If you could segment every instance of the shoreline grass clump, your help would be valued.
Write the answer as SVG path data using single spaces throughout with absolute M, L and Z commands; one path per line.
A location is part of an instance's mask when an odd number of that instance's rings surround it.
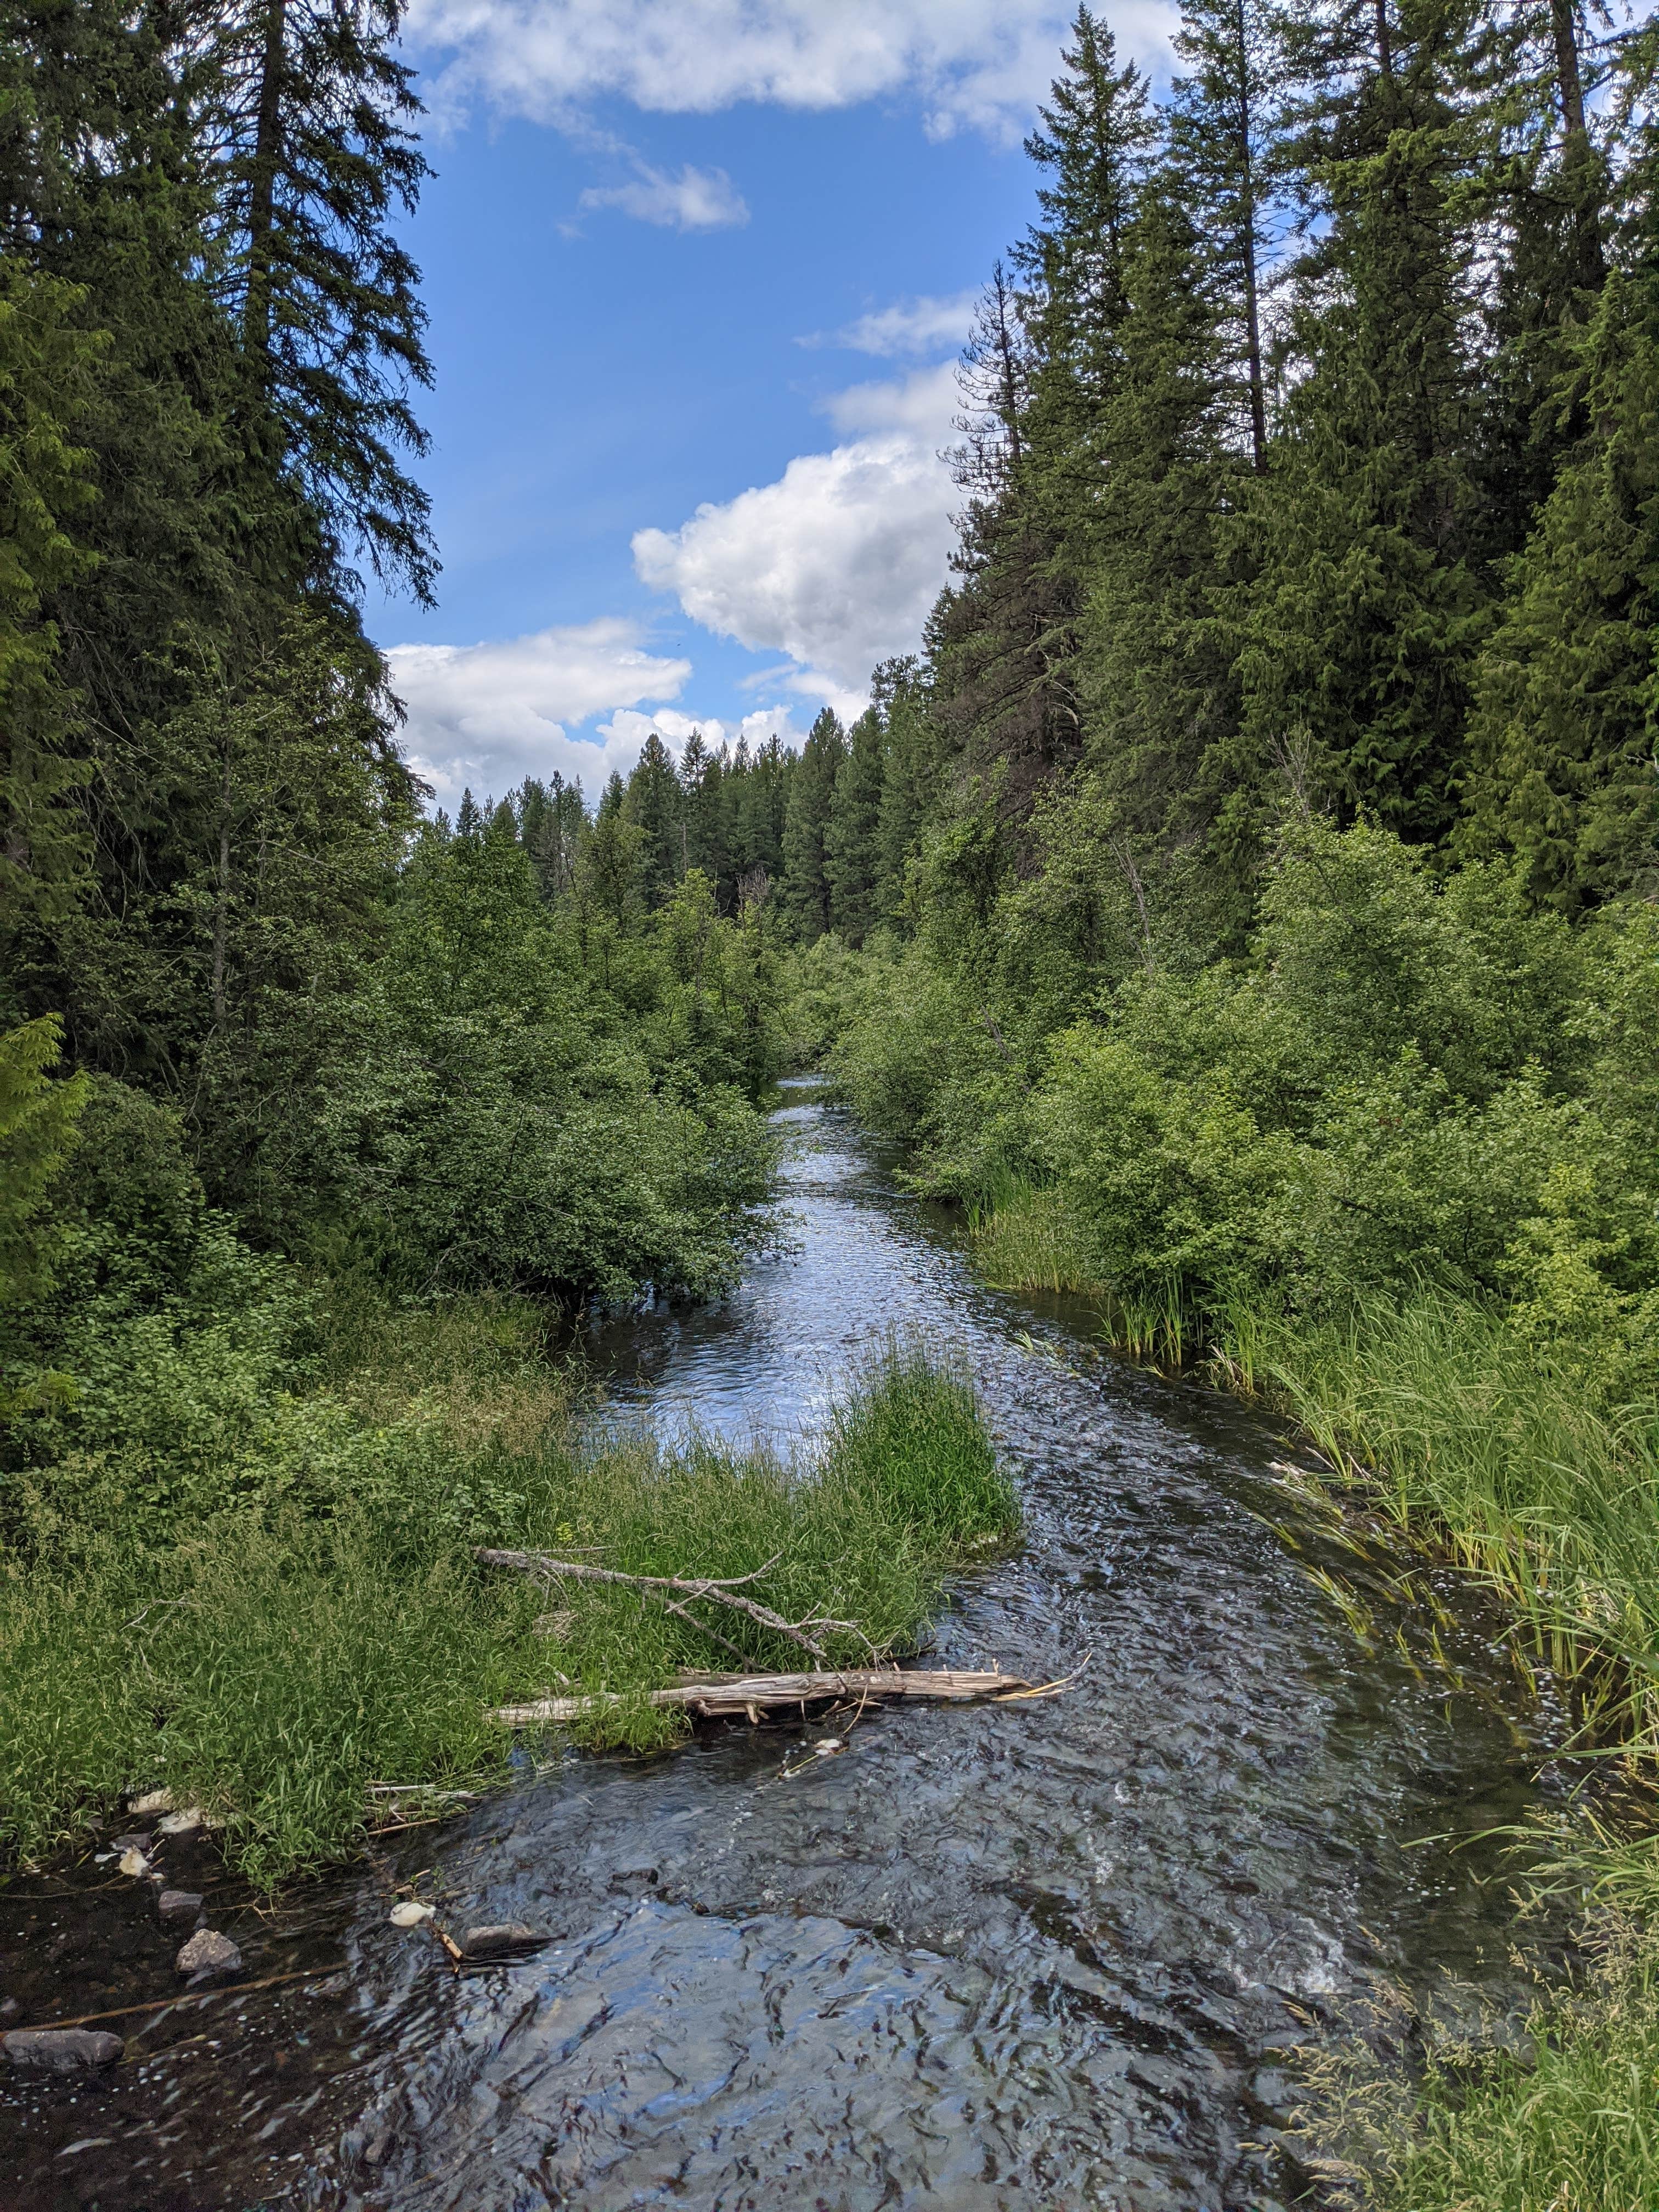
M 373 1783 L 452 1787 L 504 1774 L 513 1740 L 484 1711 L 568 1684 L 621 1693 L 622 1702 L 569 1731 L 591 1747 L 660 1747 L 687 1724 L 647 1702 L 682 1668 L 799 1667 L 799 1645 L 718 1607 L 677 1618 L 630 1590 L 574 1584 L 545 1589 L 478 1566 L 473 1547 L 492 1544 L 580 1555 L 633 1574 L 759 1575 L 752 1591 L 788 1620 L 815 1614 L 848 1624 L 825 1638 L 832 1664 L 902 1652 L 940 1600 L 951 1567 L 1012 1535 L 1018 1516 L 967 1382 L 918 1347 L 892 1348 L 853 1376 L 820 1446 L 793 1457 L 698 1437 L 671 1447 L 585 1424 L 580 1382 L 545 1362 L 537 1310 L 507 1300 L 321 1319 L 311 1388 L 267 1388 L 244 1429 L 227 1428 L 218 1504 L 210 1452 L 198 1452 L 188 1482 L 147 1492 L 156 1466 L 149 1440 L 127 1458 L 107 1437 L 93 1459 L 70 1450 L 9 1484 L 6 1544 L 0 1554 L 0 1854 L 34 1861 L 71 1841 L 131 1789 L 165 1787 L 216 1817 L 230 1863 L 264 1885 L 353 1850 L 366 1833 Z

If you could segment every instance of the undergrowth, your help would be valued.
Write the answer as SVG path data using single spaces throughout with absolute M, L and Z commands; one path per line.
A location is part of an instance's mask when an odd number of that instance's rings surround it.
M 502 1300 L 465 1300 L 409 1311 L 368 1304 L 313 1315 L 308 1358 L 218 1421 L 219 1454 L 196 1431 L 186 1476 L 157 1485 L 156 1438 L 64 1449 L 6 1478 L 0 1569 L 0 1842 L 13 1859 L 33 1860 L 72 1840 L 129 1790 L 165 1786 L 217 1819 L 230 1862 L 264 1884 L 355 1849 L 369 1819 L 371 1783 L 452 1786 L 503 1772 L 512 1741 L 485 1710 L 575 1684 L 624 1696 L 574 1733 L 593 1745 L 661 1746 L 686 1724 L 646 1698 L 684 1666 L 799 1665 L 799 1647 L 739 1616 L 706 1607 L 712 1635 L 626 1589 L 571 1583 L 547 1589 L 475 1563 L 475 1545 L 547 1550 L 642 1573 L 762 1575 L 752 1591 L 787 1619 L 824 1614 L 854 1625 L 830 1636 L 829 1656 L 841 1663 L 907 1649 L 940 1596 L 951 1566 L 1013 1532 L 1016 1514 L 967 1383 L 916 1348 L 893 1347 L 851 1376 L 820 1448 L 795 1460 L 698 1438 L 669 1449 L 585 1424 L 580 1386 L 544 1356 L 536 1309 Z

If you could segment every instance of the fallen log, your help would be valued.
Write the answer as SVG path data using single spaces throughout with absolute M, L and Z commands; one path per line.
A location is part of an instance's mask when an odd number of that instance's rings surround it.
M 702 1717 L 746 1715 L 754 1721 L 763 1708 L 799 1707 L 828 1700 L 901 1698 L 956 1702 L 1006 1697 L 1027 1698 L 1062 1685 L 1035 1685 L 1027 1679 L 1000 1671 L 876 1668 L 803 1673 L 703 1676 L 649 1692 L 648 1703 L 656 1707 L 678 1707 Z M 489 1711 L 487 1718 L 513 1728 L 575 1720 L 625 1702 L 617 1692 L 550 1698 Z

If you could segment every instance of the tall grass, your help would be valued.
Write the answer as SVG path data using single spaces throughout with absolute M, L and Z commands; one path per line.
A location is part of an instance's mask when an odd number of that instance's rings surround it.
M 1603 1731 L 1659 1753 L 1659 1431 L 1653 1407 L 1599 1405 L 1575 1367 L 1559 1364 L 1508 1326 L 1502 1313 L 1429 1287 L 1403 1300 L 1361 1296 L 1337 1323 L 1293 1325 L 1257 1316 L 1247 1356 L 1256 1377 L 1310 1436 L 1334 1468 L 1362 1484 L 1367 1500 L 1411 1534 L 1433 1541 L 1497 1592 L 1536 1657 L 1575 1682 Z
M 0 1558 L 0 1838 L 13 1856 L 40 1858 L 131 1789 L 165 1786 L 218 1817 L 232 1863 L 264 1883 L 353 1849 L 364 1833 L 373 1782 L 443 1786 L 501 1773 L 511 1741 L 483 1712 L 575 1683 L 624 1695 L 576 1732 L 592 1743 L 663 1744 L 686 1723 L 646 1696 L 681 1667 L 799 1666 L 799 1645 L 711 1606 L 703 1629 L 623 1589 L 568 1583 L 549 1590 L 474 1563 L 477 1543 L 574 1554 L 637 1573 L 763 1574 L 753 1592 L 790 1620 L 818 1614 L 852 1625 L 828 1633 L 829 1656 L 843 1662 L 903 1648 L 939 1601 L 951 1565 L 1015 1527 L 1014 1507 L 967 1385 L 918 1350 L 892 1349 L 849 1381 L 822 1451 L 801 1462 L 702 1440 L 661 1450 L 643 1437 L 594 1437 L 573 1416 L 571 1385 L 538 1358 L 532 1316 L 477 1304 L 432 1316 L 359 1315 L 319 1346 L 319 1393 L 266 1411 L 269 1448 L 291 1460 L 250 1492 L 240 1446 L 231 1503 L 204 1513 L 204 1477 L 172 1522 L 111 1514 L 124 1489 L 119 1468 L 40 1472 L 14 1521 L 15 1540 Z
M 1311 2162 L 1334 2202 L 1387 2206 L 1393 2212 L 1650 2212 L 1659 2201 L 1659 2130 L 1654 2105 L 1659 2076 L 1659 1944 L 1617 1923 L 1608 1929 L 1583 1977 L 1569 1990 L 1541 1991 L 1517 2032 L 1494 2024 L 1484 2040 L 1413 2014 L 1407 2006 L 1376 2021 L 1384 2048 L 1397 2039 L 1422 2053 L 1416 2080 L 1409 2085 L 1364 2043 L 1324 2055 L 1313 2068 L 1317 2118 L 1310 2133 L 1319 2144 L 1340 2144 L 1340 2156 L 1315 2151 Z

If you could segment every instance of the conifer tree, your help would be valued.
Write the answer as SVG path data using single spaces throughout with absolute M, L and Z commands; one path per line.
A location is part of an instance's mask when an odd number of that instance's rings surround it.
M 834 711 L 826 706 L 815 719 L 791 778 L 782 835 L 783 910 L 801 942 L 811 944 L 832 927 L 832 890 L 825 864 L 825 842 L 833 808 L 837 777 L 847 751 L 845 733 Z
M 880 919 L 880 817 L 885 752 L 884 732 L 879 713 L 872 707 L 855 720 L 848 734 L 846 753 L 837 770 L 830 813 L 824 836 L 824 870 L 829 886 L 831 926 L 851 944 L 860 946 Z
M 1393 20 L 1390 0 L 1377 0 L 1368 17 L 1336 9 L 1316 23 L 1326 40 L 1304 145 L 1327 222 L 1298 268 L 1293 345 L 1308 372 L 1296 388 L 1264 495 L 1252 502 L 1257 567 L 1236 590 L 1244 745 L 1234 756 L 1235 793 L 1259 787 L 1287 747 L 1304 750 L 1321 799 L 1343 809 L 1364 807 L 1409 839 L 1436 839 L 1447 831 L 1485 590 L 1470 559 L 1472 367 L 1460 340 L 1471 308 L 1462 275 L 1468 256 L 1455 211 L 1463 155 L 1455 107 L 1461 27 L 1449 0 L 1420 0 L 1405 22 Z
M 422 455 L 428 442 L 410 406 L 410 387 L 430 384 L 416 266 L 389 227 L 396 210 L 411 212 L 428 168 L 410 127 L 421 112 L 410 68 L 393 53 L 403 0 L 234 0 L 210 18 L 206 94 L 216 143 L 214 223 L 227 298 L 236 317 L 255 404 L 279 426 L 281 466 L 293 471 L 337 546 L 363 548 L 377 574 L 429 601 L 435 569 L 428 496 L 406 472 L 401 454 Z
M 647 901 L 653 908 L 661 905 L 684 872 L 684 797 L 675 764 L 661 736 L 654 730 L 648 734 L 640 757 L 628 781 L 623 810 L 625 819 L 639 833 L 641 879 Z
M 1186 0 L 1175 47 L 1184 73 L 1172 86 L 1171 161 L 1177 191 L 1208 242 L 1210 287 L 1227 332 L 1243 443 L 1258 473 L 1266 465 L 1268 428 L 1262 323 L 1262 270 L 1271 237 L 1271 167 L 1277 134 L 1278 46 L 1262 0 Z
M 1045 776 L 1080 753 L 1085 726 L 1079 684 L 1079 619 L 1093 553 L 1101 461 L 1095 438 L 1100 412 L 1116 385 L 1121 361 L 1124 239 L 1157 131 L 1144 82 L 1133 64 L 1119 69 L 1111 33 L 1083 5 L 1029 153 L 1045 173 L 1038 191 L 1039 219 L 1015 253 L 1018 294 L 997 272 L 967 358 L 968 442 L 957 456 L 958 476 L 970 496 L 959 561 L 963 584 L 939 604 L 930 638 L 938 712 L 969 775 L 994 776 L 1000 805 L 1023 815 Z
M 1477 672 L 1462 847 L 1478 853 L 1511 850 L 1522 860 L 1532 896 L 1569 914 L 1627 887 L 1655 866 L 1659 822 L 1654 640 L 1659 617 L 1659 258 L 1644 254 L 1635 269 L 1609 276 L 1590 327 L 1580 341 L 1582 409 L 1589 428 L 1551 490 L 1526 550 L 1511 562 L 1504 617 L 1486 647 Z

